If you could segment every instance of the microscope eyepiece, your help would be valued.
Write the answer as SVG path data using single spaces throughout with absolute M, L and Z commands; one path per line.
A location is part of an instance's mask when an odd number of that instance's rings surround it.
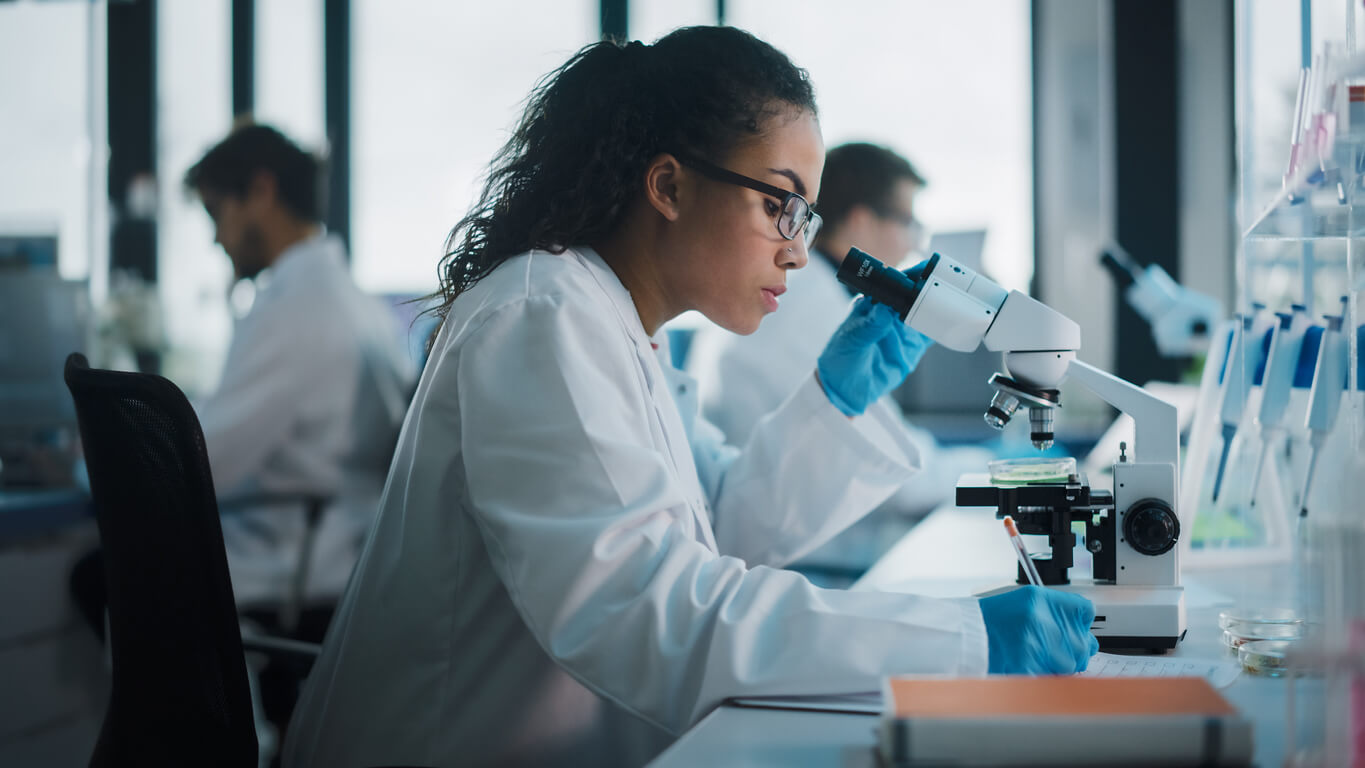
M 1120 290 L 1125 290 L 1134 284 L 1141 274 L 1141 268 L 1121 249 L 1116 247 L 1103 249 L 1100 256 L 1100 263 L 1108 269 Z
M 838 280 L 852 290 L 867 296 L 871 300 L 888 305 L 904 320 L 918 297 L 926 279 L 938 262 L 939 257 L 936 253 L 923 265 L 903 272 L 887 265 L 857 248 L 851 248 L 837 271 Z

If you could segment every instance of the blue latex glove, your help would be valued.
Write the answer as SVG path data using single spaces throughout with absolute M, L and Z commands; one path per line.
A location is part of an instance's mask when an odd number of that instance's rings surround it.
M 860 296 L 854 303 L 850 313 L 832 336 L 818 359 L 817 368 L 821 383 L 828 398 L 841 412 L 850 417 L 860 415 L 873 403 L 903 381 L 916 366 L 925 352 L 933 343 L 931 339 L 906 325 L 890 307 Z
M 1098 650 L 1098 641 L 1090 632 L 1095 613 L 1091 601 L 1079 595 L 1035 586 L 1024 586 L 1007 592 L 980 599 L 979 603 L 987 631 L 989 654 L 988 671 L 993 674 L 1072 674 L 1086 669 L 1089 660 Z

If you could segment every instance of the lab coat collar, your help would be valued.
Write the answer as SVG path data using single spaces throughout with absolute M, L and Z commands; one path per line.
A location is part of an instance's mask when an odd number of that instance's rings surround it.
M 654 344 L 654 339 L 648 335 L 644 328 L 630 293 L 613 270 L 595 250 L 587 246 L 576 246 L 566 251 L 575 255 L 589 270 L 598 284 L 608 296 L 615 310 L 637 344 Z

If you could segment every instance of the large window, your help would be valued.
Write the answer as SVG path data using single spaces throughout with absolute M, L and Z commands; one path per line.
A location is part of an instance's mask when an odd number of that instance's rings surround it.
M 763 0 L 728 0 L 726 23 L 748 30 L 779 48 L 812 73 L 827 147 L 856 139 L 884 144 L 909 157 L 927 178 L 929 184 L 916 201 L 920 216 L 933 231 L 986 229 L 984 268 L 1005 287 L 1026 290 L 1033 270 L 1033 236 L 1030 9 L 1028 3 L 969 0 L 950 2 L 837 2 L 833 0 L 786 0 L 779 7 Z
M 5 116 L 0 121 L 0 236 L 57 238 L 56 259 L 61 276 L 72 280 L 102 274 L 107 257 L 107 208 L 105 192 L 106 142 L 105 3 L 0 3 L 0 108 Z
M 434 290 L 444 239 L 475 198 L 483 169 L 505 140 L 525 98 L 540 77 L 562 64 L 574 51 L 598 38 L 599 6 L 595 0 L 450 3 L 431 0 L 353 0 L 352 203 L 353 265 L 360 286 L 375 293 L 425 293 Z
M 226 136 L 231 126 L 230 100 L 230 3 L 226 0 L 197 0 L 193 2 L 165 2 L 157 4 L 158 79 L 157 83 L 159 204 L 158 213 L 159 288 L 163 305 L 167 351 L 164 362 L 165 374 L 194 396 L 205 392 L 216 383 L 230 333 L 227 292 L 231 282 L 231 268 L 226 256 L 215 244 L 213 226 L 197 200 L 186 195 L 181 184 L 185 171 L 211 146 Z
M 307 149 L 320 154 L 325 150 L 327 141 L 324 119 L 324 103 L 323 0 L 256 0 L 255 59 L 255 98 L 254 115 L 258 121 L 273 125 Z
M 628 16 L 630 38 L 651 43 L 676 28 L 688 26 L 716 24 L 717 0 L 670 0 L 663 2 L 656 0 L 636 0 L 630 4 Z

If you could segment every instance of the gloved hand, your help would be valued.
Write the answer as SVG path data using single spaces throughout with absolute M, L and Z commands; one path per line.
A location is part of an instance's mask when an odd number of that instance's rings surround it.
M 820 381 L 828 398 L 841 412 L 850 417 L 862 414 L 870 405 L 900 383 L 914 369 L 925 352 L 933 343 L 931 339 L 906 325 L 890 307 L 860 296 L 854 303 L 848 316 L 832 336 L 818 359 L 817 368 Z
M 1079 595 L 1035 586 L 1024 586 L 1017 589 L 980 599 L 979 603 L 987 631 L 989 654 L 988 671 L 993 674 L 1072 674 L 1086 669 L 1089 659 L 1098 651 L 1098 640 L 1089 632 L 1095 613 L 1091 601 Z

